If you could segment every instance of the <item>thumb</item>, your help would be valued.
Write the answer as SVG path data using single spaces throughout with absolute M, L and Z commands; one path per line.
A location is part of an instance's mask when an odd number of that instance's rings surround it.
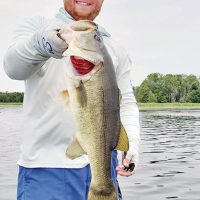
M 67 28 L 65 28 L 60 31 L 59 32 L 60 37 L 68 44 L 72 41 L 73 37 L 73 33 L 70 29 L 66 27 Z
M 129 160 L 125 158 L 124 160 L 123 158 L 123 164 L 122 162 L 123 166 L 128 167 L 129 167 L 130 161 Z

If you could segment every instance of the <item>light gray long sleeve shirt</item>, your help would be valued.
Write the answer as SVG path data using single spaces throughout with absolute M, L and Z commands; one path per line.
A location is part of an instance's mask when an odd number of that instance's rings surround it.
M 21 149 L 20 157 L 17 163 L 21 166 L 32 168 L 37 167 L 68 168 L 80 168 L 85 166 L 89 163 L 86 155 L 80 157 L 72 160 L 65 156 L 66 148 L 70 143 L 76 131 L 71 112 L 57 99 L 59 92 L 66 89 L 66 80 L 65 76 L 68 66 L 60 59 L 50 58 L 46 55 L 42 54 L 42 51 L 38 43 L 38 33 L 48 27 L 58 27 L 73 21 L 73 19 L 62 7 L 54 19 L 48 19 L 41 17 L 34 17 L 28 20 L 22 25 L 18 29 L 15 33 L 15 36 L 4 58 L 4 67 L 5 71 L 10 78 L 18 80 L 23 80 L 25 84 L 25 89 L 23 106 L 24 118 L 24 134 Z M 99 27 L 99 30 L 103 38 L 105 44 L 112 58 L 116 73 L 118 85 L 122 95 L 122 102 L 120 108 L 121 120 L 127 132 L 129 139 L 130 152 L 134 155 L 133 160 L 136 164 L 138 161 L 138 157 L 139 135 L 140 131 L 139 124 L 139 113 L 137 105 L 130 82 L 130 72 L 131 62 L 124 50 L 116 42 L 112 40 L 110 36 L 103 28 Z

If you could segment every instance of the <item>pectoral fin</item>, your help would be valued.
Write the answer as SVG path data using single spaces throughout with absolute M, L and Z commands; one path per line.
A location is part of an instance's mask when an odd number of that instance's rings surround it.
M 77 99 L 79 103 L 80 106 L 83 107 L 87 105 L 87 96 L 86 91 L 84 85 L 82 81 L 80 81 L 78 86 L 76 86 L 76 91 Z
M 69 106 L 69 95 L 68 90 L 64 90 L 60 92 L 58 96 L 58 100 L 59 99 L 66 103 L 67 106 Z
M 67 98 L 68 100 L 69 96 L 68 90 L 63 90 L 65 91 L 60 92 L 59 97 L 66 100 Z
M 68 147 L 66 151 L 66 156 L 70 158 L 70 159 L 74 159 L 83 155 L 87 153 L 84 151 L 76 137 L 75 136 L 72 142 Z
M 129 143 L 127 134 L 125 130 L 125 129 L 121 123 L 121 125 L 119 137 L 118 143 L 116 147 L 114 148 L 117 150 L 124 151 L 128 151 L 129 147 Z

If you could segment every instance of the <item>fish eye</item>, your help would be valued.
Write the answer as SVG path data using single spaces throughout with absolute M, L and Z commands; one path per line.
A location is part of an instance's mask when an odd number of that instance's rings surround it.
M 94 35 L 95 40 L 98 40 L 96 41 L 101 42 L 101 40 L 99 36 L 98 35 Z
M 95 31 L 94 35 L 94 39 L 99 42 L 103 41 L 102 40 L 102 39 L 99 33 L 97 32 L 99 31 Z

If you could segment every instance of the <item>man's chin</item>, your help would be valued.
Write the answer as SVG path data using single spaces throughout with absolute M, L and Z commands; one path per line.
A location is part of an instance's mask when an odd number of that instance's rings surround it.
M 83 11 L 79 11 L 75 13 L 74 18 L 77 20 L 93 20 L 95 18 L 93 14 L 93 13 L 85 11 L 81 10 Z

